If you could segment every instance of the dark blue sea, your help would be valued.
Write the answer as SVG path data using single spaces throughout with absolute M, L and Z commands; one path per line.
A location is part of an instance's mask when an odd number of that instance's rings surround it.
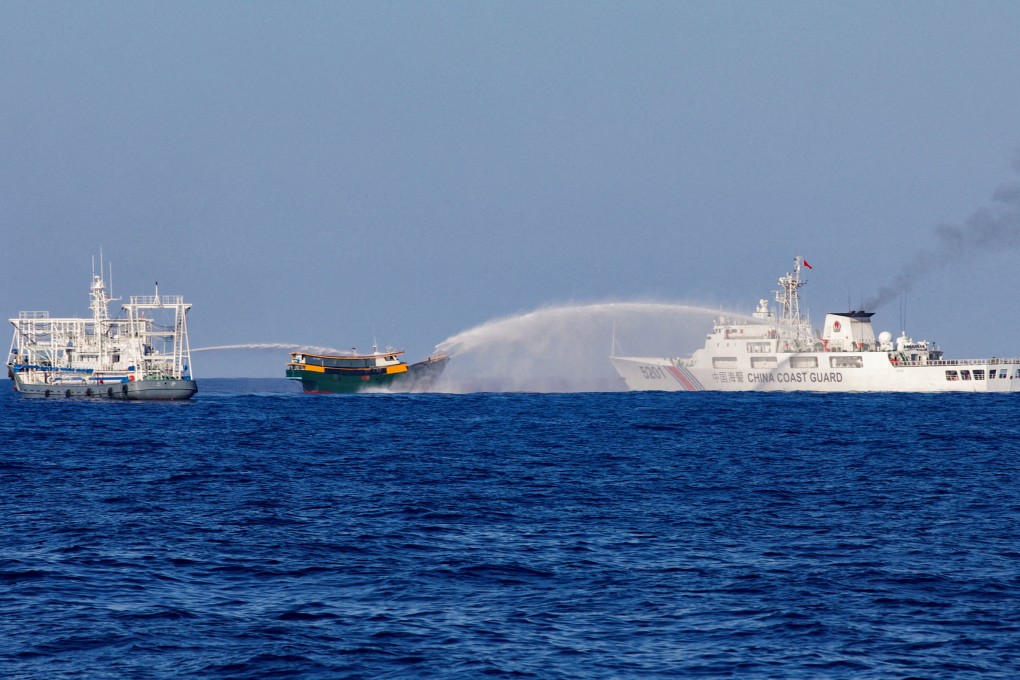
M 586 678 L 920 678 L 1017 677 L 1020 667 L 1020 396 L 966 395 L 631 393 L 311 396 L 295 393 L 285 381 L 209 381 L 190 403 L 130 403 L 19 399 L 6 388 L 0 400 L 0 669 L 2 678 L 414 678 L 443 677 Z

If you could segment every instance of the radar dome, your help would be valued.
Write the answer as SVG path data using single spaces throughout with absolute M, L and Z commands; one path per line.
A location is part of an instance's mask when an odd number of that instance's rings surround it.
M 893 337 L 891 333 L 887 331 L 882 331 L 879 335 L 879 342 L 883 344 L 892 342 Z

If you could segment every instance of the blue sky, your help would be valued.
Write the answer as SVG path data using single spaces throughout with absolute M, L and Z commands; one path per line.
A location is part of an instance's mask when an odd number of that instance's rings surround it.
M 5 268 L 0 309 L 86 314 L 92 257 L 102 246 L 119 294 L 180 293 L 192 302 L 191 346 L 290 342 L 366 349 L 374 338 L 421 358 L 446 338 L 488 321 L 551 305 L 654 299 L 749 312 L 799 253 L 814 265 L 802 302 L 816 322 L 910 276 L 910 292 L 877 310 L 876 326 L 895 331 L 905 302 L 908 332 L 939 343 L 951 357 L 1020 355 L 1017 203 L 993 200 L 997 188 L 1020 181 L 1019 7 L 1014 3 L 626 2 L 0 3 L 0 218 Z M 280 376 L 286 351 L 196 353 L 197 376 Z M 980 231 L 981 210 L 1002 228 Z

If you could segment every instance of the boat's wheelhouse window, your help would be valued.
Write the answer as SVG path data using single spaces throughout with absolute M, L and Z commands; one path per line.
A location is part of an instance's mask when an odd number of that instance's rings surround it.
M 321 360 L 323 366 L 334 368 L 344 368 L 348 369 L 357 368 L 365 368 L 371 366 L 371 359 L 353 358 L 327 358 Z
M 945 374 L 946 376 L 946 380 L 951 381 L 955 381 L 959 380 L 959 376 L 957 370 L 946 370 Z
M 835 368 L 859 368 L 863 367 L 863 360 L 861 356 L 857 355 L 853 355 L 849 356 L 834 356 L 830 357 L 830 367 Z
M 751 357 L 751 367 L 754 369 L 769 369 L 777 367 L 778 363 L 776 356 L 764 356 L 762 357 Z
M 963 380 L 971 380 L 971 374 L 969 370 L 961 370 L 960 372 L 962 381 Z
M 735 368 L 737 365 L 737 361 L 736 357 L 713 357 L 712 364 L 713 362 L 713 368 Z
M 790 364 L 791 368 L 818 368 L 818 361 L 817 357 L 793 356 L 790 360 Z
M 975 380 L 985 380 L 985 369 L 975 369 L 973 372 L 973 376 Z

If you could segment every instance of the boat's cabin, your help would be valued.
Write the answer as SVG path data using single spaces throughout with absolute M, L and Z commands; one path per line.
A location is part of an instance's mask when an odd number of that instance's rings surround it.
M 403 351 L 399 350 L 393 350 L 385 352 L 375 352 L 371 354 L 364 355 L 353 353 L 346 355 L 318 355 L 299 352 L 291 353 L 291 364 L 319 366 L 334 368 L 354 369 L 363 368 L 379 368 L 400 365 Z

